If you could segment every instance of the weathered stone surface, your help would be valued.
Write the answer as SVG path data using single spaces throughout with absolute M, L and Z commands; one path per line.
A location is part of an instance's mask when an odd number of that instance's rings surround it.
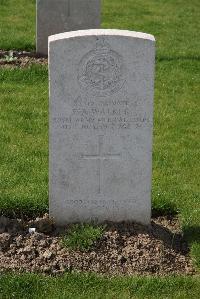
M 93 29 L 100 27 L 101 0 L 37 0 L 36 10 L 37 18 L 37 27 L 36 50 L 38 54 L 48 55 L 48 36 L 59 33 L 75 30 L 88 29 L 92 28 Z
M 85 30 L 54 35 L 49 38 L 50 102 L 50 168 L 49 177 L 50 214 L 54 217 L 57 224 L 63 225 L 69 222 L 87 221 L 96 220 L 100 222 L 105 220 L 118 221 L 126 220 L 149 224 L 151 213 L 151 192 L 152 148 L 153 104 L 155 40 L 153 36 L 148 34 L 119 30 Z

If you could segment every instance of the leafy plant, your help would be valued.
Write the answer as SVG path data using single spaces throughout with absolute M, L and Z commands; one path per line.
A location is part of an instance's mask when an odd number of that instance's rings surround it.
M 89 224 L 74 224 L 70 229 L 67 234 L 63 237 L 62 241 L 63 245 L 71 249 L 76 250 L 80 250 L 85 251 L 89 250 L 92 246 L 98 239 L 102 237 L 103 232 L 105 228 L 104 226 L 96 226 Z
M 4 61 L 5 60 L 7 62 L 12 62 L 17 60 L 17 57 L 14 57 L 13 52 L 14 51 L 9 51 L 8 55 L 5 55 Z

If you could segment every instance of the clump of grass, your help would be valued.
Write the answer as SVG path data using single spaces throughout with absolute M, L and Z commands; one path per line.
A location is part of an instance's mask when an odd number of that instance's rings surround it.
M 90 224 L 74 224 L 69 230 L 67 234 L 63 237 L 62 241 L 63 245 L 73 250 L 75 250 L 88 251 L 96 241 L 102 237 L 105 227 L 106 226 L 97 226 Z

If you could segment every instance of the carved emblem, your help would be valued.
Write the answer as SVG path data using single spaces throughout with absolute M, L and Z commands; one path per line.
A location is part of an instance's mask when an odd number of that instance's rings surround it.
M 115 51 L 110 48 L 109 44 L 102 40 L 98 40 L 97 44 L 95 49 L 91 51 L 84 55 L 79 64 L 78 77 L 78 81 L 81 87 L 87 90 L 93 94 L 98 96 L 102 96 L 109 95 L 118 91 L 121 89 L 125 81 L 125 69 L 122 57 Z

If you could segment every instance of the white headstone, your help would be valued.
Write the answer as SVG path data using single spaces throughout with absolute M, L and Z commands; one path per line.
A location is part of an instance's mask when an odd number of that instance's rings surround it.
M 149 224 L 151 215 L 151 189 L 153 106 L 155 41 L 153 36 L 143 33 L 119 30 L 85 30 L 54 35 L 49 38 L 50 101 L 50 168 L 49 177 L 50 214 L 54 217 L 57 224 L 62 225 L 70 222 L 99 221 L 134 221 L 145 224 Z
M 59 33 L 75 30 L 100 28 L 101 8 L 101 0 L 37 0 L 36 5 L 37 24 L 36 51 L 38 54 L 47 55 L 48 53 L 48 36 Z

